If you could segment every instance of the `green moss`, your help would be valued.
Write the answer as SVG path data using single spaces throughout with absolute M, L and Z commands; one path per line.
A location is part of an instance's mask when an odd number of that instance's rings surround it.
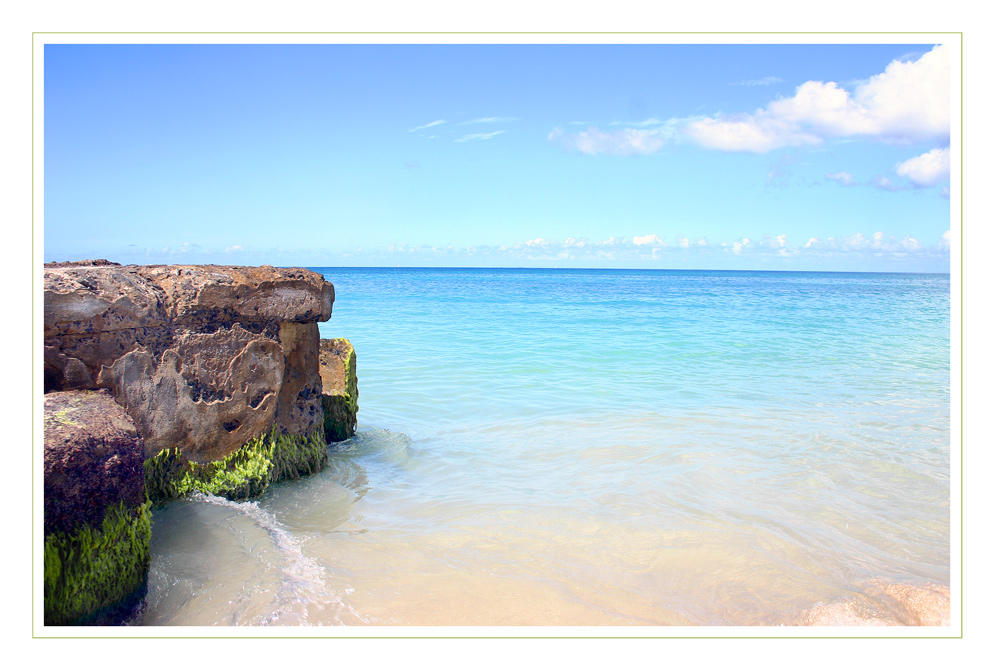
M 357 421 L 353 403 L 349 396 L 322 394 L 322 403 L 324 414 L 323 426 L 325 439 L 329 442 L 337 442 L 342 441 L 354 435 Z
M 340 349 L 346 352 L 343 361 L 345 384 L 344 392 L 323 394 L 322 399 L 325 437 L 328 442 L 338 442 L 355 435 L 359 407 L 358 402 L 359 393 L 358 388 L 357 367 L 355 350 L 347 339 L 332 339 L 335 349 Z
M 284 479 L 294 479 L 320 471 L 327 461 L 327 446 L 321 428 L 306 436 L 299 436 L 282 433 L 275 428 L 269 433 L 251 440 L 233 453 L 221 460 L 202 464 L 185 460 L 179 449 L 165 449 L 144 463 L 146 490 L 149 499 L 156 503 L 182 497 L 194 491 L 198 491 L 236 500 L 246 499 L 262 494 L 271 483 Z
M 46 625 L 74 624 L 103 610 L 111 608 L 144 586 L 150 559 L 151 516 L 149 501 L 131 510 L 123 502 L 108 508 L 99 528 L 85 524 L 72 534 L 57 532 L 46 537 L 44 551 L 44 619 Z

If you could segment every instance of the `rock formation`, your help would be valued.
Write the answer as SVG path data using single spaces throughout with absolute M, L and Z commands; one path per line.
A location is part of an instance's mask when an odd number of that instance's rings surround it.
M 300 269 L 199 266 L 101 266 L 46 267 L 45 272 L 45 391 L 101 387 L 109 389 L 132 418 L 144 439 L 147 457 L 181 445 L 187 457 L 198 462 L 219 460 L 275 425 L 285 432 L 304 436 L 322 425 L 321 382 L 317 364 L 318 322 L 329 319 L 335 291 L 318 273 Z
M 351 343 L 345 339 L 321 339 L 319 345 L 319 367 L 322 385 L 322 401 L 324 412 L 324 435 L 327 442 L 341 441 L 355 434 L 358 409 L 358 386 L 356 370 L 356 356 Z
M 302 269 L 213 266 L 123 266 L 99 260 L 46 265 L 44 278 L 45 490 L 45 622 L 50 625 L 93 621 L 94 614 L 115 606 L 144 585 L 149 559 L 150 504 L 198 490 L 238 499 L 258 495 L 273 481 L 317 472 L 327 461 L 327 433 L 339 441 L 354 432 L 357 393 L 354 355 L 348 341 L 337 341 L 331 350 L 319 346 L 318 322 L 330 319 L 335 290 L 320 274 Z M 325 358 L 330 387 L 331 405 L 323 395 L 319 358 Z M 334 410 L 325 422 L 325 404 Z

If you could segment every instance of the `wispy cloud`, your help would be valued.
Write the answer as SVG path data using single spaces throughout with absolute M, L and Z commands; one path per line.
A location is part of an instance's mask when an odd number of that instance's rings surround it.
M 622 126 L 638 128 L 656 127 L 666 125 L 668 122 L 655 118 L 650 118 L 636 122 L 632 122 L 614 121 L 609 124 L 612 126 Z
M 514 117 L 483 117 L 460 122 L 460 125 L 479 124 L 502 123 L 508 123 L 520 120 Z
M 656 153 L 666 145 L 667 135 L 659 131 L 630 128 L 606 132 L 592 126 L 586 130 L 575 133 L 566 133 L 560 128 L 556 128 L 548 134 L 547 139 L 569 150 L 589 155 L 606 154 L 624 156 Z
M 836 173 L 826 173 L 826 178 L 845 186 L 852 186 L 856 184 L 851 173 L 845 171 L 841 171 Z
M 505 132 L 503 129 L 489 133 L 478 133 L 465 135 L 455 140 L 455 142 L 477 141 L 482 140 L 487 140 Z
M 742 81 L 733 83 L 732 85 L 739 86 L 767 86 L 779 83 L 783 81 L 780 77 L 772 76 L 768 76 L 760 79 Z
M 443 119 L 439 119 L 441 120 L 436 120 L 423 125 L 412 128 L 406 132 L 413 132 L 424 129 L 436 126 L 447 123 L 447 120 Z

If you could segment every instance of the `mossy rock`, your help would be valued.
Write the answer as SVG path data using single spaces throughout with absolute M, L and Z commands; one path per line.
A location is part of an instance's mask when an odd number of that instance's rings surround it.
M 328 443 L 343 441 L 355 434 L 357 419 L 353 400 L 345 395 L 332 395 L 322 394 L 322 403 L 324 414 L 323 426 L 325 439 Z
M 324 414 L 324 425 L 325 439 L 329 442 L 338 442 L 355 435 L 358 411 L 358 385 L 356 356 L 355 351 L 349 340 L 343 338 L 319 340 L 319 366 L 322 382 L 322 403 Z
M 150 501 L 157 503 L 179 498 L 195 491 L 211 494 L 234 500 L 242 500 L 260 495 L 274 482 L 285 479 L 293 479 L 319 472 L 327 462 L 327 445 L 321 427 L 305 437 L 282 433 L 275 428 L 270 433 L 253 439 L 229 456 L 215 462 L 201 463 L 186 460 L 180 449 L 166 449 L 145 461 L 145 488 Z

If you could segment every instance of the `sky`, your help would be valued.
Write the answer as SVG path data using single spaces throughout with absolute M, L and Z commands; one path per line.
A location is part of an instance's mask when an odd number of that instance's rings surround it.
M 44 261 L 104 258 L 123 263 L 205 263 L 290 266 L 477 266 L 949 272 L 951 238 L 951 47 L 937 44 L 385 44 L 237 45 L 47 44 L 44 53 Z

